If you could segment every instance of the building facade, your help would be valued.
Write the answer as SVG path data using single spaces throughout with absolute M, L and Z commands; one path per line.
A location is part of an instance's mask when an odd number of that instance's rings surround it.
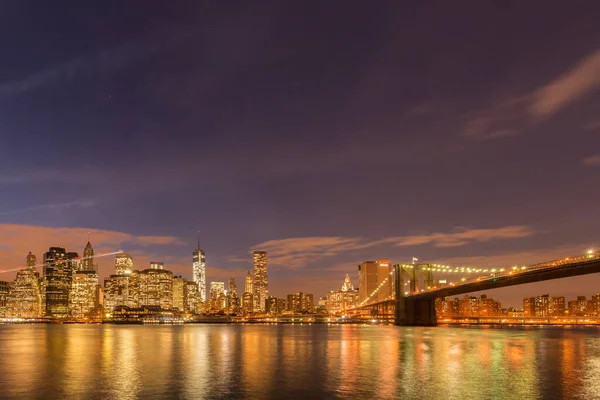
M 139 306 L 159 306 L 163 309 L 171 309 L 173 306 L 173 272 L 163 269 L 155 268 L 151 268 L 139 272 Z
M 203 303 L 207 300 L 206 273 L 206 256 L 204 251 L 200 248 L 199 241 L 198 243 L 198 247 L 193 253 L 192 267 L 193 271 L 193 280 L 198 287 L 198 291 L 199 301 Z
M 69 313 L 74 318 L 89 318 L 98 316 L 99 306 L 97 302 L 98 275 L 95 270 L 85 269 L 81 269 L 73 274 L 72 279 L 71 291 L 69 299 Z
M 376 261 L 365 261 L 358 266 L 359 286 L 359 304 L 363 304 L 382 301 L 393 295 L 393 279 L 391 278 L 392 267 L 388 259 L 379 259 Z
M 36 270 L 36 257 L 30 251 L 26 258 L 26 268 L 17 272 L 15 279 L 9 286 L 9 292 L 7 300 L 7 309 L 6 313 L 7 317 L 18 318 L 37 318 L 42 316 L 42 303 L 40 283 L 40 277 Z
M 326 311 L 332 314 L 343 312 L 357 307 L 359 295 L 358 290 L 355 290 L 348 274 L 347 274 L 340 290 L 336 291 L 331 291 L 326 294 L 325 305 Z
M 254 251 L 253 256 L 254 273 L 253 282 L 253 289 L 254 311 L 256 313 L 264 313 L 265 311 L 266 300 L 268 297 L 268 284 L 267 261 L 267 251 Z

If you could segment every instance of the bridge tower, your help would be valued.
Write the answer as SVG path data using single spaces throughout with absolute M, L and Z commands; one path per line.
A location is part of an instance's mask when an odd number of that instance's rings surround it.
M 433 285 L 433 275 L 431 271 L 425 269 L 428 264 L 397 265 L 394 265 L 395 279 L 395 325 L 408 325 L 433 326 L 437 325 L 437 321 L 435 307 L 435 296 L 429 296 L 414 298 L 411 295 L 418 293 L 420 277 L 423 278 L 425 287 Z M 404 280 L 406 276 L 410 276 L 410 292 L 407 294 L 404 288 L 405 284 Z

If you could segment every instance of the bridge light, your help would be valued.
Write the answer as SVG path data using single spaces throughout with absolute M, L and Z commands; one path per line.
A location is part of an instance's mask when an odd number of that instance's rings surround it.
M 491 272 L 496 272 L 496 269 L 492 269 Z
M 591 249 L 590 248 L 587 252 L 588 255 L 592 255 L 593 254 L 593 250 Z
M 514 270 L 518 268 L 517 266 L 513 266 L 512 269 Z
M 520 269 L 525 270 L 527 268 L 524 266 Z
M 466 279 L 467 278 L 462 278 L 461 280 L 463 283 Z
M 500 269 L 500 272 L 503 272 L 504 270 L 504 268 Z

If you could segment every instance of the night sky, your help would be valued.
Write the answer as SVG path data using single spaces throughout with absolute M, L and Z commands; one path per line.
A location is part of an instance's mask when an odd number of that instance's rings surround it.
M 357 285 L 357 263 L 386 256 L 394 263 L 418 260 L 467 266 L 508 266 L 539 262 L 600 248 L 600 2 L 437 1 L 324 1 L 222 2 L 218 1 L 40 2 L 16 0 L 0 3 L 0 172 L 0 270 L 21 266 L 29 249 L 40 258 L 50 245 L 82 253 L 89 232 L 97 253 L 122 249 L 133 255 L 138 269 L 148 268 L 148 260 L 162 260 L 173 272 L 189 277 L 198 229 L 207 258 L 207 281 L 235 277 L 241 289 L 246 269 L 251 269 L 251 250 L 268 250 L 270 293 L 280 297 L 297 290 L 318 295 L 340 287 L 347 272 Z M 507 306 L 519 306 L 524 295 L 589 295 L 600 292 L 600 276 L 593 275 L 487 292 Z M 99 259 L 101 278 L 114 271 L 112 257 Z M 15 272 L 5 272 L 0 279 L 12 280 Z

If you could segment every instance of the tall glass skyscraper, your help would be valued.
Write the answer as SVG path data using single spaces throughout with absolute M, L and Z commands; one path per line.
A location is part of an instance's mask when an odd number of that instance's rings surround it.
M 264 313 L 268 296 L 268 285 L 267 262 L 267 251 L 254 251 L 253 255 L 254 269 L 253 290 L 254 312 L 259 313 Z
M 206 285 L 206 264 L 205 253 L 200 247 L 200 241 L 198 236 L 198 245 L 197 249 L 193 253 L 193 280 L 198 287 L 198 294 L 200 302 L 204 302 L 207 300 Z

